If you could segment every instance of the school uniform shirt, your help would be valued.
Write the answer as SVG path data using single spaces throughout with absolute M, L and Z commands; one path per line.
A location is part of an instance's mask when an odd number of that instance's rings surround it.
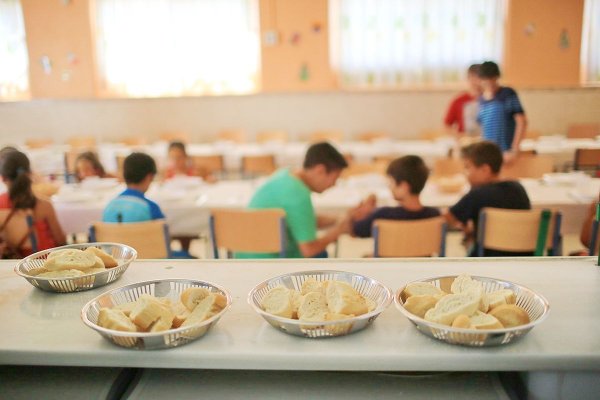
M 530 201 L 526 192 L 522 185 L 516 181 L 500 181 L 479 186 L 472 189 L 457 202 L 454 206 L 450 207 L 449 212 L 459 221 L 464 224 L 471 220 L 474 224 L 476 238 L 478 225 L 479 215 L 482 208 L 489 207 L 508 209 L 520 209 L 524 210 L 531 209 Z M 491 250 L 485 249 L 484 256 L 502 256 L 531 255 L 534 253 L 517 253 Z M 474 257 L 478 251 L 475 247 L 469 254 Z
M 470 94 L 466 92 L 453 99 L 447 111 L 444 121 L 447 126 L 457 125 L 458 132 L 463 133 L 472 133 L 476 131 L 477 126 L 478 106 L 478 102 L 476 98 Z
M 482 129 L 482 135 L 484 139 L 495 143 L 500 147 L 503 152 L 511 149 L 515 133 L 516 123 L 513 117 L 517 114 L 524 114 L 524 110 L 516 93 L 512 88 L 506 87 L 500 87 L 492 99 L 486 100 L 480 97 L 478 119 Z
M 249 209 L 260 209 L 279 208 L 284 210 L 286 214 L 285 218 L 287 239 L 286 258 L 301 258 L 302 254 L 297 243 L 311 242 L 317 238 L 317 223 L 316 216 L 312 202 L 310 189 L 299 179 L 290 173 L 289 169 L 281 169 L 272 175 L 272 177 L 255 192 L 249 204 Z M 235 253 L 234 258 L 274 258 L 279 257 L 279 253 Z
M 122 222 L 126 223 L 131 222 L 140 222 L 166 218 L 157 203 L 146 198 L 144 193 L 134 189 L 128 188 L 117 197 L 109 202 L 103 213 L 102 221 L 113 223 Z
M 398 207 L 382 207 L 377 209 L 364 219 L 354 222 L 352 228 L 355 236 L 364 238 L 372 236 L 372 229 L 374 221 L 378 219 L 393 220 L 416 220 L 430 218 L 439 216 L 440 214 L 438 209 L 430 207 L 424 207 L 420 210 L 416 211 L 408 210 L 400 206 Z

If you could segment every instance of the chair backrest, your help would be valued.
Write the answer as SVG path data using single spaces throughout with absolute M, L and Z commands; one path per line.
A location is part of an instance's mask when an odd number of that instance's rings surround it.
M 344 134 L 339 131 L 316 131 L 309 134 L 309 142 L 313 143 L 320 142 L 342 142 L 344 138 Z
M 589 250 L 589 256 L 594 255 L 598 253 L 599 249 L 599 244 L 600 226 L 600 222 L 596 220 L 593 220 L 592 223 L 592 228 L 591 226 L 592 231 L 590 237 L 590 242 L 588 246 Z
M 386 163 L 381 162 L 371 163 L 358 163 L 354 162 L 349 164 L 349 166 L 343 170 L 341 176 L 344 178 L 361 175 L 370 174 L 379 174 L 384 175 L 387 167 Z
M 480 213 L 478 225 L 477 240 L 479 255 L 483 257 L 484 249 L 489 249 L 510 252 L 535 252 L 540 246 L 545 249 L 550 249 L 550 255 L 561 255 L 561 231 L 562 216 L 560 212 L 552 212 L 548 210 L 519 210 L 492 208 L 483 208 Z M 544 213 L 550 213 L 547 229 L 546 237 L 539 237 Z M 544 242 L 540 245 L 540 239 Z
M 576 149 L 575 155 L 574 166 L 574 170 L 591 169 L 600 169 L 600 149 L 580 149 Z
M 94 222 L 90 228 L 89 236 L 91 242 L 112 242 L 125 244 L 134 248 L 138 254 L 138 258 L 153 259 L 170 258 L 171 254 L 170 243 L 170 238 L 167 223 L 163 220 L 155 220 L 151 221 L 130 223 L 114 223 Z
M 124 174 L 124 161 L 127 156 L 122 154 L 118 154 L 114 157 L 116 157 L 117 175 L 118 177 L 123 178 Z
M 541 132 L 537 130 L 527 130 L 525 133 L 524 138 L 531 139 L 537 139 L 541 136 L 542 136 Z
M 216 140 L 219 141 L 227 141 L 237 143 L 242 143 L 246 142 L 246 131 L 241 130 L 230 129 L 232 130 L 223 130 L 217 133 Z
M 464 169 L 463 162 L 459 159 L 447 157 L 448 158 L 440 158 L 435 160 L 433 169 L 432 173 L 432 177 L 448 177 L 463 173 Z
M 54 144 L 54 140 L 50 138 L 36 138 L 34 139 L 29 139 L 25 140 L 25 144 L 29 149 L 33 149 L 42 148 L 48 147 Z
M 124 145 L 129 146 L 140 146 L 145 145 L 147 144 L 147 140 L 145 136 L 139 135 L 137 136 L 130 136 L 122 138 L 121 141 Z
M 386 166 L 390 163 L 396 159 L 401 156 L 398 154 L 385 154 L 380 155 L 377 155 L 373 157 L 373 162 L 385 164 Z
M 187 132 L 177 131 L 167 131 L 159 134 L 159 140 L 167 142 L 178 141 L 182 141 L 180 142 L 186 143 L 190 142 L 190 136 Z
M 83 135 L 81 136 L 74 136 L 69 138 L 67 142 L 73 149 L 84 149 L 95 148 L 97 145 L 96 137 L 92 136 L 87 136 Z
M 446 232 L 446 225 L 444 217 L 436 217 L 427 219 L 413 220 L 375 220 L 373 227 L 374 249 L 374 257 L 420 257 L 436 255 L 443 257 L 445 254 Z
M 197 171 L 199 176 L 203 176 L 205 172 L 211 173 L 220 172 L 224 170 L 224 160 L 223 155 L 217 154 L 212 155 L 194 155 L 190 156 L 190 158 L 194 167 Z
M 567 134 L 567 138 L 594 138 L 600 134 L 600 124 L 594 123 L 589 123 L 587 124 L 573 124 L 568 127 Z
M 544 174 L 553 172 L 554 168 L 554 161 L 551 156 L 543 155 L 522 154 L 514 160 L 512 164 L 503 166 L 500 174 L 501 178 L 506 179 L 531 178 L 541 178 Z
M 443 137 L 446 136 L 446 132 L 442 129 L 431 129 L 427 130 L 421 131 L 418 138 L 422 140 L 435 140 Z
M 271 154 L 267 155 L 249 155 L 243 156 L 242 161 L 242 173 L 249 175 L 269 175 L 276 170 L 276 165 L 275 156 Z
M 286 255 L 286 248 L 287 244 L 285 218 L 285 212 L 281 209 L 243 210 L 213 209 L 210 216 L 210 227 L 214 258 L 219 258 L 219 248 L 225 248 L 229 252 L 278 253 L 283 259 Z
M 289 134 L 285 131 L 263 131 L 257 133 L 255 139 L 257 143 L 277 142 L 286 143 L 289 139 Z
M 385 132 L 375 131 L 366 131 L 368 132 L 363 132 L 356 135 L 356 140 L 366 142 L 372 142 L 378 140 L 387 139 L 391 138 L 389 134 Z
M 16 210 L 11 217 L 12 209 L 0 209 L 0 227 L 4 227 L 0 231 L 0 238 L 10 246 L 18 250 L 25 248 L 37 253 L 37 238 L 33 227 L 34 223 L 31 210 Z M 10 220 L 6 220 L 10 215 Z

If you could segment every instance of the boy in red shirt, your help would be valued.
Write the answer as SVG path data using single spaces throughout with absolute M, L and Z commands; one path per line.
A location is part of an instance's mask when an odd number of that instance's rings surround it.
M 473 135 L 478 132 L 477 116 L 478 114 L 478 99 L 481 95 L 482 91 L 479 76 L 480 64 L 474 64 L 469 67 L 467 74 L 468 91 L 462 93 L 453 99 L 447 111 L 444 123 L 448 131 L 455 136 L 459 137 L 465 134 Z

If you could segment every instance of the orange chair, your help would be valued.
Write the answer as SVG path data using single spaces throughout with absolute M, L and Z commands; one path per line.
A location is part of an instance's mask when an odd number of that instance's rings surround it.
M 189 143 L 190 141 L 190 136 L 188 133 L 179 131 L 166 131 L 168 132 L 163 132 L 159 134 L 159 140 L 167 142 L 179 141 L 185 143 Z
M 576 149 L 574 164 L 574 170 L 585 170 L 600 171 L 600 149 Z
M 83 149 L 92 149 L 97 146 L 97 142 L 95 136 L 75 136 L 68 139 L 67 144 L 71 146 L 71 148 L 80 150 Z
M 391 137 L 388 133 L 376 131 L 369 131 L 361 133 L 360 133 L 356 136 L 356 140 L 366 142 L 372 142 L 378 140 L 384 139 L 388 139 Z
M 34 139 L 28 139 L 25 141 L 25 145 L 30 149 L 46 148 L 54 144 L 54 140 L 50 138 L 36 138 Z
M 446 227 L 445 218 L 441 217 L 435 217 L 426 219 L 414 220 L 375 220 L 373 227 L 374 249 L 374 257 L 419 257 L 437 255 L 441 257 L 445 257 L 446 239 Z
M 242 158 L 242 173 L 245 175 L 255 176 L 258 175 L 269 175 L 275 171 L 276 167 L 275 156 L 271 154 L 272 155 L 247 155 Z
M 216 141 L 226 141 L 236 143 L 242 143 L 246 142 L 246 132 L 242 130 L 224 130 L 217 133 Z
M 512 164 L 506 165 L 503 166 L 500 174 L 501 178 L 506 179 L 533 178 L 541 178 L 544 174 L 553 172 L 554 168 L 554 161 L 551 156 L 541 155 L 536 155 L 520 154 Z
M 256 138 L 256 143 L 261 143 L 276 142 L 285 143 L 289 140 L 289 136 L 287 132 L 283 131 L 265 131 L 257 133 Z
M 577 139 L 586 138 L 594 138 L 600 134 L 600 124 L 594 123 L 590 123 L 588 124 L 573 124 L 568 127 L 567 136 L 569 138 Z
M 313 143 L 320 142 L 334 142 L 338 143 L 343 141 L 344 137 L 344 133 L 337 131 L 317 131 L 309 134 L 309 142 Z

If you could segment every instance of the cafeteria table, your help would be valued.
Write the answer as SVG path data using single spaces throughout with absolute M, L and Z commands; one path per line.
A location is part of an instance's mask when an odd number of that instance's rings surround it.
M 210 390 L 233 391 L 237 384 L 266 389 L 273 387 L 265 377 L 305 381 L 310 378 L 309 371 L 343 371 L 356 374 L 354 381 L 368 383 L 371 371 L 406 374 L 429 371 L 474 372 L 466 381 L 457 374 L 456 382 L 484 382 L 488 395 L 497 378 L 481 373 L 493 371 L 520 371 L 532 385 L 529 390 L 543 391 L 554 385 L 555 390 L 568 393 L 579 390 L 580 395 L 593 386 L 597 391 L 600 366 L 600 320 L 597 316 L 600 302 L 600 270 L 593 257 L 577 257 L 533 258 L 466 259 L 254 260 L 136 260 L 119 280 L 107 286 L 84 292 L 65 294 L 47 293 L 35 288 L 13 272 L 15 261 L 0 261 L 0 315 L 4 318 L 0 328 L 0 365 L 113 368 L 138 369 L 137 385 L 129 393 L 130 398 L 144 398 L 140 393 L 164 393 L 170 392 L 156 386 L 161 382 L 172 385 L 172 394 L 184 387 L 197 395 L 203 379 L 211 375 L 220 385 L 206 385 Z M 465 273 L 517 282 L 546 297 L 550 305 L 549 317 L 518 341 L 503 346 L 484 348 L 472 348 L 447 344 L 422 335 L 392 304 L 365 330 L 347 336 L 324 339 L 311 339 L 292 336 L 276 330 L 253 311 L 246 301 L 247 293 L 259 282 L 281 274 L 306 270 L 343 270 L 362 274 L 376 279 L 394 291 L 410 281 L 435 276 Z M 150 351 L 124 349 L 109 342 L 83 324 L 80 318 L 81 309 L 85 303 L 107 290 L 136 282 L 170 278 L 182 278 L 204 280 L 220 285 L 229 291 L 233 299 L 232 307 L 204 337 L 179 348 Z M 460 396 L 461 383 L 453 390 L 444 377 L 432 373 L 435 383 L 431 390 L 446 386 L 446 394 Z M 352 381 L 347 375 L 322 374 L 320 385 L 334 385 Z M 401 391 L 395 379 L 382 385 L 390 385 Z M 387 381 L 386 375 L 373 377 L 375 382 Z M 177 384 L 181 376 L 196 377 L 190 380 Z M 540 378 L 546 378 L 544 385 L 536 384 Z M 425 384 L 420 389 L 422 394 L 429 390 Z M 475 396 L 470 398 L 506 398 Z

